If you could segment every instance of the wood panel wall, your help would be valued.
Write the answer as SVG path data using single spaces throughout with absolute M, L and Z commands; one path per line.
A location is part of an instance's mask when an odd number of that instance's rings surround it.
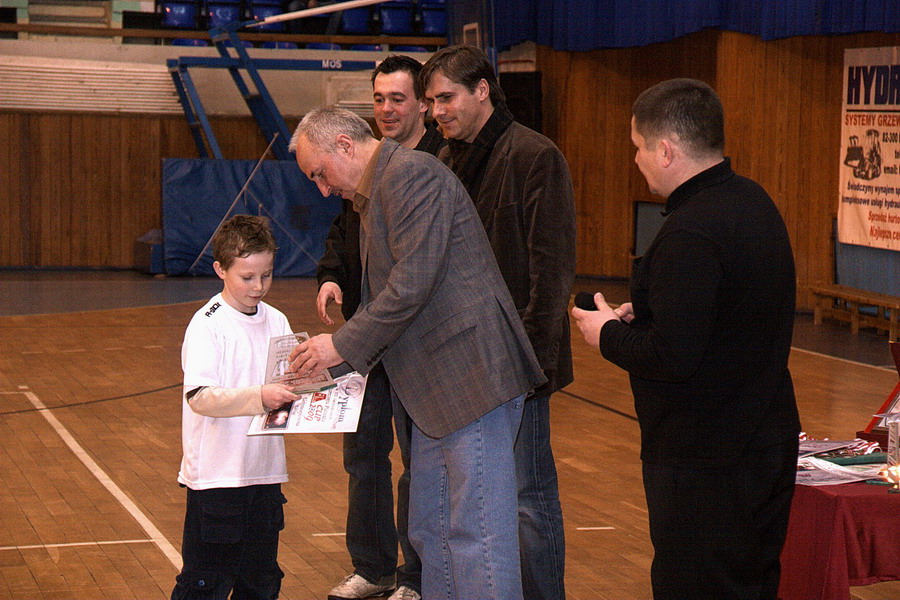
M 578 220 L 578 273 L 620 278 L 630 276 L 634 201 L 653 199 L 635 165 L 629 136 L 631 103 L 642 90 L 663 79 L 685 76 L 706 80 L 720 92 L 726 112 L 726 149 L 737 171 L 759 181 L 775 199 L 787 222 L 797 261 L 801 306 L 808 303 L 803 288 L 812 283 L 831 281 L 833 265 L 832 226 L 837 204 L 843 52 L 844 48 L 900 45 L 899 34 L 865 34 L 825 37 L 798 37 L 768 42 L 744 34 L 707 30 L 671 42 L 639 48 L 566 53 L 539 46 L 536 59 L 543 76 L 544 129 L 567 156 L 575 183 Z M 193 157 L 197 155 L 184 120 L 179 117 L 30 113 L 0 113 L 0 267 L 132 267 L 135 239 L 160 225 L 160 162 L 164 157 Z M 249 119 L 216 119 L 213 125 L 227 158 L 256 159 L 266 147 L 253 122 Z
M 149 230 L 161 227 L 161 166 L 163 158 L 195 158 L 199 156 L 183 117 L 16 112 L 0 114 L 0 267 L 59 267 L 132 268 L 135 264 L 135 241 Z M 257 160 L 267 146 L 250 117 L 213 120 L 213 127 L 226 158 Z
M 832 223 L 837 211 L 843 52 L 845 48 L 900 45 L 900 34 L 864 34 L 824 37 L 799 37 L 767 42 L 750 35 L 709 30 L 668 43 L 633 49 L 617 49 L 578 53 L 560 52 L 539 46 L 537 63 L 544 80 L 544 128 L 568 158 L 575 182 L 578 222 L 578 273 L 614 277 L 629 277 L 632 246 L 633 202 L 653 199 L 633 162 L 633 148 L 630 142 L 630 106 L 638 94 L 652 84 L 673 77 L 693 77 L 709 82 L 721 95 L 726 115 L 726 150 L 738 172 L 762 183 L 782 211 L 790 233 L 797 263 L 800 306 L 810 306 L 806 285 L 833 281 Z

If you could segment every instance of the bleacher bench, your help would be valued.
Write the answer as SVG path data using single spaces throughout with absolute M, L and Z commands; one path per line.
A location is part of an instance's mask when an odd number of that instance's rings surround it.
M 898 335 L 898 316 L 900 316 L 900 297 L 862 290 L 841 285 L 812 285 L 809 289 L 815 298 L 814 319 L 815 325 L 820 325 L 824 317 L 850 322 L 852 334 L 857 334 L 860 326 L 869 327 L 888 332 L 891 340 L 896 340 Z M 876 309 L 875 314 L 860 312 L 860 307 L 872 307 Z

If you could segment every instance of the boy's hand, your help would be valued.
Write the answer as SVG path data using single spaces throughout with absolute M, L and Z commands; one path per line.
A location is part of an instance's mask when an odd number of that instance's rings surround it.
M 262 384 L 261 393 L 263 406 L 267 409 L 272 410 L 280 408 L 283 405 L 296 399 L 296 395 L 291 390 L 288 386 L 276 383 Z
M 327 306 L 332 302 L 342 306 L 342 291 L 339 285 L 334 282 L 329 281 L 322 284 L 317 295 L 316 304 L 318 314 L 320 319 L 327 325 L 333 325 L 334 321 L 330 317 L 327 312 Z
M 290 362 L 290 370 L 304 376 L 314 376 L 318 375 L 328 368 L 341 364 L 344 360 L 336 350 L 333 344 L 331 334 L 321 334 L 301 343 L 293 349 L 289 357 Z

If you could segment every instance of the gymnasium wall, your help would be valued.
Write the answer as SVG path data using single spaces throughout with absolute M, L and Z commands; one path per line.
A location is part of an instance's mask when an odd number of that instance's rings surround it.
M 782 211 L 791 235 L 797 261 L 801 305 L 809 305 L 804 288 L 811 283 L 832 281 L 833 255 L 831 224 L 836 212 L 843 50 L 847 48 L 900 45 L 899 34 L 865 34 L 825 37 L 799 37 L 767 42 L 745 34 L 707 30 L 671 42 L 639 48 L 566 53 L 538 46 L 537 65 L 542 72 L 544 132 L 557 142 L 569 161 L 575 184 L 578 215 L 578 273 L 626 278 L 630 273 L 634 202 L 653 199 L 635 165 L 629 135 L 630 105 L 641 90 L 665 78 L 687 76 L 706 80 L 720 91 L 726 110 L 726 149 L 738 171 L 764 184 Z M 0 266 L 132 267 L 135 239 L 160 224 L 160 162 L 167 157 L 197 157 L 183 118 L 163 116 L 135 116 L 0 112 Z M 264 151 L 263 142 L 250 118 L 217 118 L 213 123 L 228 158 L 255 159 Z
M 811 306 L 806 285 L 833 282 L 832 220 L 836 217 L 837 203 L 843 52 L 845 48 L 900 45 L 899 34 L 863 34 L 823 37 L 797 37 L 767 42 L 746 34 L 707 30 L 667 43 L 631 49 L 616 49 L 577 53 L 538 48 L 538 68 L 543 74 L 543 112 L 545 133 L 555 140 L 568 159 L 575 183 L 578 221 L 578 273 L 626 278 L 630 273 L 633 221 L 633 202 L 653 199 L 633 162 L 634 150 L 630 143 L 630 104 L 644 88 L 670 77 L 692 77 L 706 80 L 720 92 L 726 112 L 726 154 L 731 155 L 735 170 L 758 181 L 769 191 L 785 218 L 796 256 L 800 306 Z
M 161 227 L 161 159 L 173 157 L 195 158 L 198 154 L 183 117 L 17 112 L 0 114 L 0 267 L 80 267 L 129 268 L 135 265 L 135 241 L 148 230 Z M 214 118 L 213 127 L 226 157 L 256 160 L 267 147 L 254 122 L 249 118 Z

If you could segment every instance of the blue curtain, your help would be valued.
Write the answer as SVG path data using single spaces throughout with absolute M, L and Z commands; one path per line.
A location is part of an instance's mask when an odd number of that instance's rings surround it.
M 529 40 L 558 50 L 579 51 L 607 48 L 641 46 L 670 40 L 710 27 L 756 35 L 765 40 L 769 40 L 799 35 L 823 35 L 873 31 L 900 32 L 900 0 L 494 0 L 495 41 L 498 49 L 503 50 L 515 44 Z

